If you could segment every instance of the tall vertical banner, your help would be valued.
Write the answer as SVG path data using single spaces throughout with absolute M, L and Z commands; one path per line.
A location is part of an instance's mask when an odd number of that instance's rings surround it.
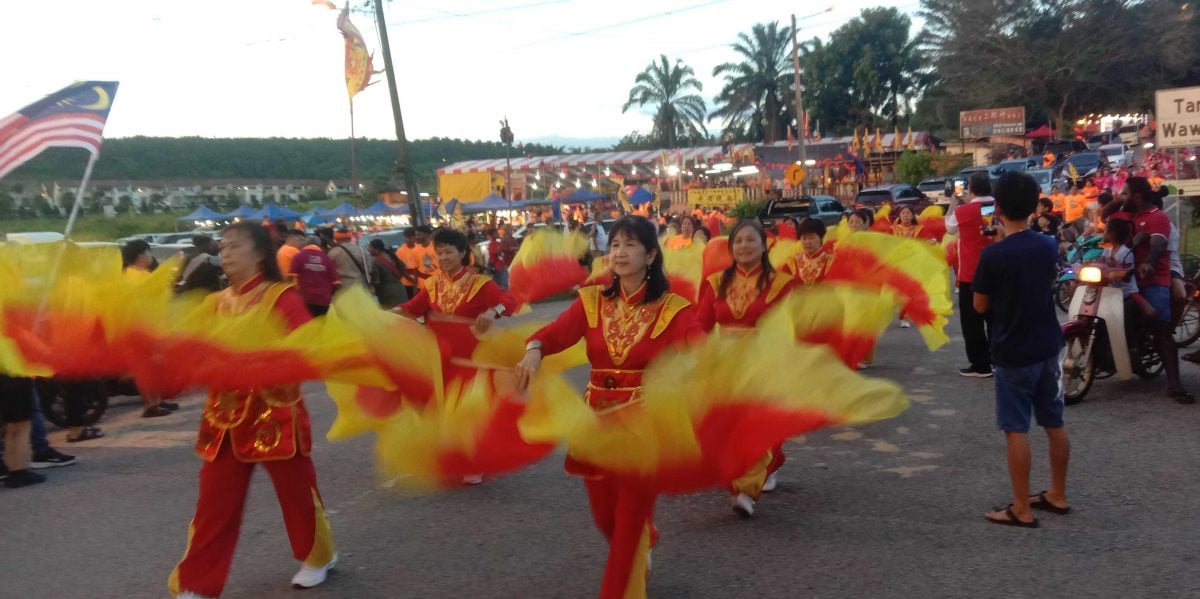
M 348 3 L 338 17 L 337 26 L 344 38 L 345 68 L 345 75 L 346 85 L 349 97 L 353 98 L 358 92 L 366 88 L 370 81 L 373 70 L 372 57 L 368 51 L 361 33 L 349 20 Z

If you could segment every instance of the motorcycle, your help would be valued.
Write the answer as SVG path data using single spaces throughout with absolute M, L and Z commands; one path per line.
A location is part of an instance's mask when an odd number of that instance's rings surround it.
M 1144 379 L 1151 379 L 1163 371 L 1163 363 L 1155 348 L 1148 328 L 1136 322 L 1126 323 L 1123 290 L 1106 284 L 1104 275 L 1100 268 L 1088 265 L 1079 271 L 1079 284 L 1068 310 L 1069 320 L 1061 327 L 1066 341 L 1062 359 L 1062 386 L 1066 405 L 1073 405 L 1082 401 L 1096 379 L 1103 379 L 1116 375 L 1119 380 L 1130 380 L 1134 374 Z
M 1055 303 L 1059 309 L 1065 312 L 1069 311 L 1069 306 L 1078 286 L 1077 269 L 1080 265 L 1102 259 L 1104 250 L 1100 245 L 1103 240 L 1102 236 L 1085 236 L 1079 238 L 1066 252 L 1065 260 L 1060 264 L 1059 273 L 1054 286 L 1054 295 Z

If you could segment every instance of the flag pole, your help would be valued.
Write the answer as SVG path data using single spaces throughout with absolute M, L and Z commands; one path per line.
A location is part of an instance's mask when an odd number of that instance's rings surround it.
M 64 238 L 69 239 L 73 230 L 82 202 L 85 192 L 93 170 L 94 165 L 98 158 L 99 150 L 92 152 L 84 172 L 75 200 L 68 218 L 68 222 L 64 231 Z
M 356 147 L 355 124 L 353 105 L 353 96 L 349 96 L 349 103 L 350 129 L 350 145 L 351 179 L 351 191 L 352 197 L 356 196 L 358 192 L 358 188 L 356 170 Z
M 40 328 L 41 318 L 47 308 L 51 293 L 57 280 L 63 258 L 81 206 L 86 189 L 99 153 L 98 149 L 92 152 L 87 164 L 70 213 L 64 232 L 64 240 L 57 253 L 52 266 L 45 293 L 39 306 L 37 321 L 35 325 L 35 332 Z

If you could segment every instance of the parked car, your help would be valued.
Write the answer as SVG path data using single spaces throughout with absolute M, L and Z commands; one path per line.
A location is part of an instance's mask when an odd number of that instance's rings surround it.
M 1086 177 L 1095 174 L 1099 168 L 1108 164 L 1106 154 L 1098 151 L 1076 152 L 1065 158 L 1058 161 L 1054 166 L 1055 177 L 1069 178 L 1069 166 L 1073 166 L 1080 177 Z
M 797 198 L 785 198 L 768 201 L 759 211 L 758 218 L 764 227 L 775 225 L 784 219 L 789 218 L 799 221 L 804 218 L 814 218 L 820 220 L 828 226 L 837 224 L 847 210 L 835 197 L 826 195 L 804 196 Z
M 162 245 L 179 244 L 184 244 L 191 245 L 191 239 L 195 233 L 189 231 L 180 233 L 167 233 L 155 234 L 152 240 L 148 240 L 152 244 Z
M 1039 168 L 1027 170 L 1026 174 L 1031 175 L 1038 184 L 1041 190 L 1041 195 L 1048 197 L 1053 192 L 1053 170 L 1049 169 L 1043 169 Z
M 1131 146 L 1137 144 L 1141 141 L 1139 131 L 1142 125 L 1138 123 L 1132 123 L 1134 124 L 1125 125 L 1119 128 L 1118 132 L 1120 139 L 1119 141 Z
M 138 234 L 116 239 L 116 244 L 123 246 L 131 241 L 138 240 L 142 240 L 148 243 L 153 243 L 156 236 L 162 234 L 156 233 L 147 233 L 143 234 Z
M 358 240 L 357 244 L 361 247 L 367 247 L 373 239 L 381 239 L 387 247 L 392 248 L 399 247 L 405 243 L 405 239 L 403 229 L 390 229 L 388 230 L 363 234 Z
M 1124 165 L 1128 165 L 1132 163 L 1133 155 L 1132 151 L 1125 143 L 1117 143 L 1102 145 L 1096 149 L 1105 155 L 1109 165 L 1115 168 Z
M 930 203 L 926 198 L 924 193 L 916 187 L 908 184 L 887 184 L 863 189 L 855 196 L 854 207 L 866 207 L 875 209 L 885 204 L 908 205 L 919 211 Z
M 925 196 L 929 201 L 935 204 L 948 204 L 951 196 L 956 192 L 956 190 L 965 186 L 965 181 L 956 176 L 949 177 L 940 177 L 927 179 L 918 183 L 917 187 Z M 947 194 L 947 188 L 949 182 L 950 195 Z
M 1121 139 L 1118 131 L 1108 131 L 1090 136 L 1086 141 L 1086 145 L 1089 150 L 1096 150 L 1105 145 L 1116 143 L 1120 143 Z
M 1025 172 L 1029 170 L 1039 168 L 1040 164 L 1040 160 L 1031 157 L 1025 158 L 1006 160 L 999 163 L 993 169 L 997 176 L 1001 171 L 1014 172 Z
M 1042 153 L 1049 152 L 1055 154 L 1057 161 L 1068 155 L 1075 152 L 1087 151 L 1087 146 L 1083 142 L 1076 140 L 1056 140 L 1045 143 Z

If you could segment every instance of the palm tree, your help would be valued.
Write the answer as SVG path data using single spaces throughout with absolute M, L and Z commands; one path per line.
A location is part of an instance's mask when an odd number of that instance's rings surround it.
M 630 91 L 628 100 L 622 108 L 622 113 L 634 106 L 643 107 L 649 105 L 655 106 L 653 125 L 650 137 L 668 147 L 676 147 L 680 140 L 691 141 L 707 138 L 705 100 L 698 94 L 689 92 L 702 92 L 702 84 L 695 77 L 694 70 L 677 58 L 673 66 L 665 55 L 661 55 L 659 60 L 653 62 L 635 78 L 635 85 Z
M 754 25 L 750 35 L 741 32 L 732 47 L 743 59 L 738 63 L 724 63 L 714 68 L 713 76 L 724 76 L 724 86 L 714 101 L 719 106 L 710 116 L 724 118 L 726 131 L 744 132 L 748 137 L 769 143 L 784 135 L 784 127 L 791 123 L 793 110 L 788 99 L 793 85 L 793 69 L 790 55 L 791 27 L 780 27 L 778 22 Z

